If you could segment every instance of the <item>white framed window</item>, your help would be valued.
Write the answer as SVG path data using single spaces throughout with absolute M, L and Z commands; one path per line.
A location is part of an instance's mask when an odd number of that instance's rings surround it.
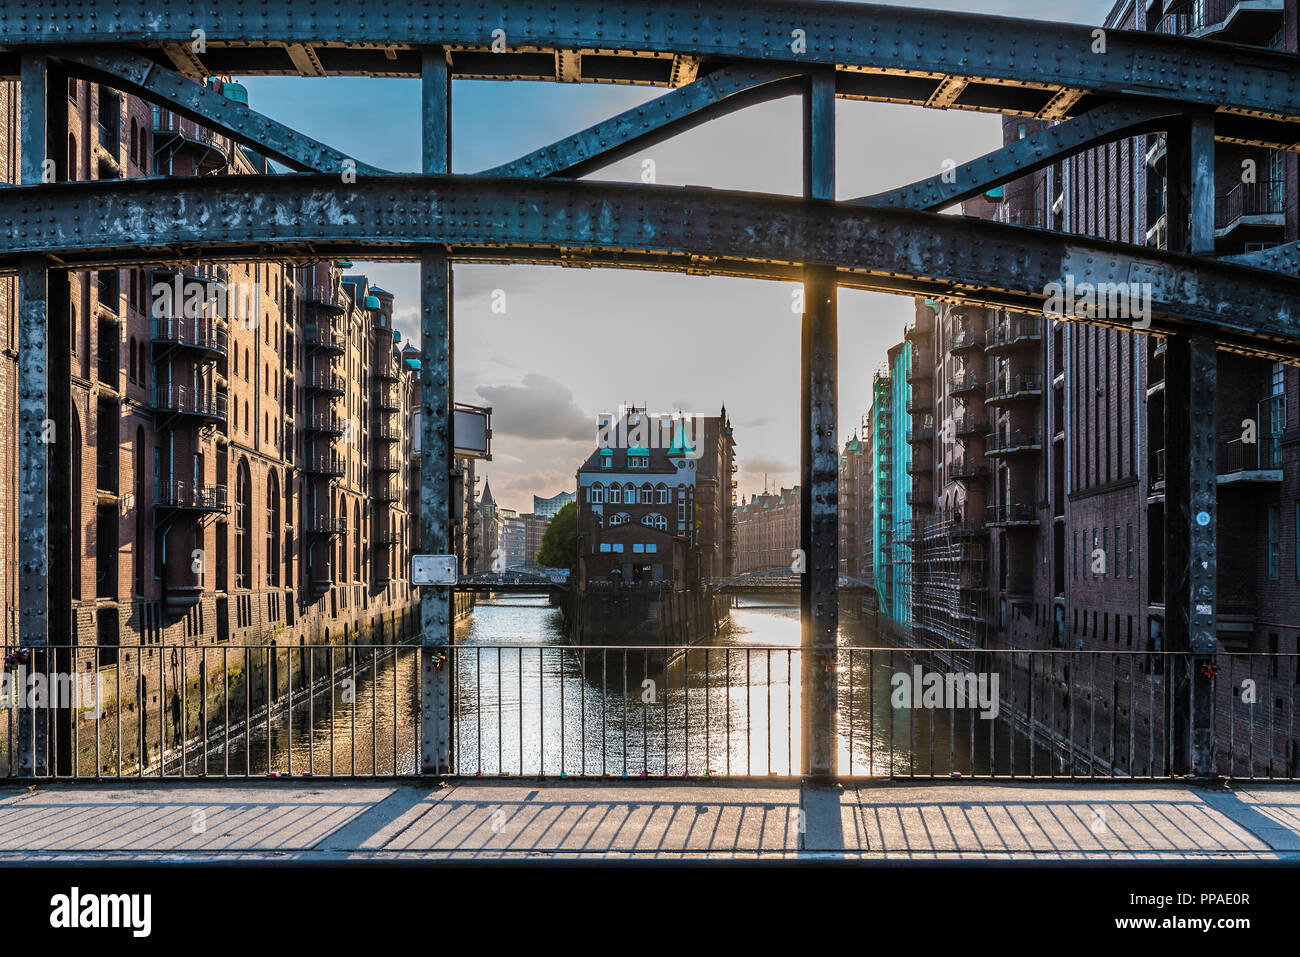
M 642 524 L 661 530 L 666 531 L 667 525 L 666 517 L 659 513 L 652 513 L 645 515 L 642 519 Z
M 605 489 L 603 485 L 598 484 L 591 487 L 591 494 L 589 500 L 593 503 L 605 503 Z
M 667 504 L 669 501 L 669 492 L 667 486 L 661 485 L 656 488 L 657 496 L 657 504 Z
M 613 553 L 623 553 L 623 543 L 614 543 L 610 546 Z
M 607 553 L 611 552 L 611 545 L 608 543 L 601 543 L 598 550 L 602 553 Z
M 645 550 L 645 545 L 641 543 L 633 543 L 633 553 L 643 553 Z
M 618 485 L 613 485 L 609 488 L 608 497 L 608 501 L 612 504 L 620 504 L 622 501 L 622 488 Z
M 653 504 L 653 488 L 648 484 L 641 487 L 639 500 L 640 504 Z
M 647 543 L 645 546 L 645 553 L 657 553 L 657 543 Z

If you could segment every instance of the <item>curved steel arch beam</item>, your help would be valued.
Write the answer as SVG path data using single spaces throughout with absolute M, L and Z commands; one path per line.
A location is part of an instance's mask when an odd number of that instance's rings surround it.
M 205 85 L 157 65 L 153 61 L 120 49 L 110 54 L 88 51 L 50 52 L 62 59 L 69 74 L 102 83 L 167 107 L 177 113 L 225 135 L 271 158 L 285 163 L 297 171 L 342 172 L 347 162 L 353 162 L 358 174 L 377 175 L 387 171 L 358 162 L 343 153 L 300 133 L 214 91 Z
M 890 191 L 849 200 L 856 205 L 898 207 L 935 211 L 978 195 L 1090 148 L 1112 142 L 1123 137 L 1165 129 L 1167 120 L 1182 113 L 1179 107 L 1166 101 L 1122 100 L 1103 105 L 1066 122 L 1047 127 L 988 154 L 933 177 Z
M 562 0 L 544 5 L 532 0 L 391 0 L 371 6 L 350 0 L 298 0 L 290 4 L 212 4 L 206 0 L 116 0 L 111 5 L 89 0 L 27 0 L 21 11 L 0 19 L 0 45 L 14 49 L 32 45 L 120 43 L 187 54 L 200 29 L 218 71 L 299 74 L 302 48 L 312 51 L 322 73 L 348 72 L 329 60 L 369 49 L 379 57 L 352 72 L 416 75 L 419 56 L 401 56 L 403 48 L 439 45 L 488 52 L 498 29 L 509 51 L 598 56 L 623 52 L 779 62 L 804 70 L 825 67 L 935 79 L 956 77 L 1048 91 L 1081 90 L 1111 96 L 1163 96 L 1183 103 L 1265 117 L 1300 119 L 1300 59 L 1295 54 L 1136 31 L 1105 30 L 1105 53 L 1093 53 L 1097 27 L 869 4 L 796 0 L 749 0 L 742 6 L 728 0 Z M 661 77 L 640 74 L 622 81 L 669 84 L 669 70 Z
M 659 142 L 713 119 L 761 102 L 765 102 L 796 92 L 801 76 L 784 69 L 751 65 L 747 67 L 728 67 L 510 162 L 484 171 L 477 175 L 530 177 L 563 176 L 577 178 L 624 158 L 650 143 Z
M 1050 284 L 1143 284 L 1150 297 L 1151 332 L 1200 332 L 1233 349 L 1260 355 L 1300 357 L 1300 280 L 1233 264 L 970 218 L 737 192 L 562 180 L 403 175 L 363 178 L 346 187 L 332 176 L 300 175 L 109 181 L 15 187 L 0 192 L 0 229 L 13 238 L 0 253 L 0 267 L 15 268 L 23 255 L 44 254 L 66 268 L 191 259 L 286 259 L 349 255 L 394 259 L 413 258 L 429 246 L 450 246 L 457 260 L 625 266 L 788 280 L 801 265 L 831 266 L 846 286 L 962 300 L 1023 311 L 1041 310 Z M 1088 319 L 1101 324 L 1133 329 L 1125 319 Z

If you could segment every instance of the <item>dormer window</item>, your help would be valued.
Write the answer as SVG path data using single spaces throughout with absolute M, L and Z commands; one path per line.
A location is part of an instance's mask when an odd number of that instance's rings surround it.
M 628 450 L 627 457 L 627 464 L 629 469 L 648 469 L 649 465 L 649 451 L 643 447 L 639 446 L 634 446 Z
M 600 449 L 600 465 L 602 469 L 608 469 L 612 468 L 612 450 L 608 449 Z

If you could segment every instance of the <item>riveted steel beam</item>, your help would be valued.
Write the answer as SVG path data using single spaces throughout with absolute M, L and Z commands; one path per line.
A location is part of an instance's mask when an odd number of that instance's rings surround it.
M 452 554 L 453 386 L 451 261 L 445 248 L 433 247 L 423 250 L 420 257 L 421 297 L 421 359 L 420 380 L 421 476 L 419 494 L 420 542 L 426 554 Z M 452 591 L 448 586 L 422 586 L 420 596 L 421 634 L 421 774 L 448 775 L 452 766 L 452 685 L 455 664 L 446 651 L 452 640 Z M 451 156 L 451 76 L 444 51 L 425 51 L 422 81 L 422 162 L 426 173 L 447 174 Z
M 1178 115 L 1178 107 L 1164 101 L 1122 100 L 1103 105 L 1066 122 L 1044 128 L 1015 141 L 1003 148 L 929 178 L 891 191 L 851 200 L 854 204 L 937 210 L 975 196 L 1087 149 L 1129 136 L 1163 129 L 1171 118 Z
M 804 308 L 801 331 L 801 540 L 805 566 L 800 578 L 801 626 L 801 698 L 803 705 L 802 774 L 824 781 L 835 776 L 837 765 L 837 733 L 838 546 L 837 335 L 837 292 L 834 267 L 813 265 L 804 271 Z M 829 71 L 808 77 L 803 106 L 803 160 L 804 196 L 811 200 L 834 200 L 835 188 L 835 78 Z
M 956 103 L 969 84 L 969 78 L 958 76 L 945 76 L 925 103 L 927 108 L 947 109 Z
M 1221 348 L 1281 357 L 1300 356 L 1300 278 L 1127 244 L 915 210 L 877 208 L 729 191 L 565 180 L 498 179 L 464 176 L 371 176 L 345 186 L 334 176 L 298 174 L 278 176 L 106 181 L 0 189 L 0 227 L 9 238 L 0 253 L 0 269 L 13 270 L 24 252 L 55 255 L 69 268 L 206 259 L 312 259 L 325 254 L 410 261 L 428 246 L 451 246 L 455 261 L 523 261 L 737 274 L 789 281 L 801 264 L 836 267 L 838 285 L 961 301 L 1021 311 L 1042 311 L 1050 283 L 1141 283 L 1151 296 L 1150 332 L 1199 331 L 1214 337 Z M 1131 330 L 1132 322 L 1078 311 L 1078 319 Z
M 1260 269 L 1293 274 L 1300 273 L 1300 240 L 1252 252 L 1221 257 L 1220 261 L 1234 263 Z
M 198 82 L 158 65 L 151 60 L 125 51 L 102 53 L 91 51 L 70 51 L 61 55 L 69 73 L 137 95 L 228 136 L 266 156 L 285 163 L 295 170 L 342 173 L 350 162 L 359 174 L 372 175 L 387 172 L 356 161 L 345 154 L 254 111 Z
M 534 177 L 553 176 L 580 177 L 634 153 L 648 144 L 662 141 L 708 121 L 754 104 L 797 92 L 799 77 L 785 70 L 750 65 L 746 67 L 723 68 L 690 84 L 505 164 L 484 171 L 478 175 Z
M 407 48 L 429 46 L 461 47 L 473 55 L 457 57 L 457 73 L 556 78 L 555 50 L 571 50 L 582 55 L 582 80 L 671 84 L 676 57 L 783 62 L 807 71 L 819 67 L 895 75 L 968 77 L 982 94 L 972 106 L 1036 114 L 1063 88 L 1086 89 L 1102 96 L 1149 95 L 1231 112 L 1300 119 L 1300 77 L 1296 54 L 1138 31 L 1106 30 L 1105 52 L 1095 52 L 1094 27 L 874 4 L 773 0 L 571 0 L 541 6 L 533 0 L 442 0 L 389 0 L 381 5 L 356 4 L 353 0 L 299 0 L 291 4 L 212 5 L 204 0 L 117 0 L 109 6 L 95 0 L 27 0 L 20 13 L 0 19 L 0 46 L 123 43 L 162 51 L 168 44 L 190 47 L 195 29 L 205 30 L 207 46 L 203 58 L 207 73 L 298 74 L 285 45 L 302 44 L 314 49 L 327 73 L 417 75 L 420 61 Z M 628 65 L 623 59 L 649 53 L 666 55 L 661 68 L 650 62 Z M 492 54 L 493 29 L 504 29 L 508 53 Z M 385 48 L 397 54 L 385 67 Z

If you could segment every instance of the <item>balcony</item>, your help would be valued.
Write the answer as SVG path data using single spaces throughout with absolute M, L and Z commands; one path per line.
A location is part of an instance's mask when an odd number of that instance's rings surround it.
M 920 323 L 915 320 L 906 325 L 904 332 L 904 337 L 906 341 L 911 341 L 916 342 L 927 338 L 933 334 L 933 321 L 932 319 L 924 323 Z
M 1224 42 L 1262 46 L 1268 45 L 1281 26 L 1284 6 L 1283 0 L 1195 0 L 1167 13 L 1157 26 L 1157 32 L 1197 38 L 1210 38 Z
M 177 385 L 163 386 L 155 385 L 153 395 L 153 407 L 156 411 L 176 416 L 190 416 L 214 422 L 224 422 L 227 417 L 227 396 L 223 393 L 195 389 Z
M 1217 481 L 1219 485 L 1242 483 L 1280 483 L 1283 478 L 1280 435 L 1261 436 L 1257 442 L 1245 443 L 1238 439 L 1222 443 L 1218 446 Z
M 906 442 L 909 444 L 920 444 L 928 442 L 932 442 L 935 436 L 935 430 L 933 425 L 929 425 L 916 428 L 911 428 L 906 431 Z
M 228 350 L 228 332 L 216 324 L 215 320 L 204 318 L 165 317 L 153 319 L 152 342 L 159 347 L 176 348 L 197 351 L 207 358 L 225 357 Z
M 993 353 L 1005 351 L 1023 345 L 1040 343 L 1042 339 L 1042 325 L 1039 319 L 1014 319 L 1000 322 L 986 331 L 986 351 Z
M 1024 504 L 1012 504 L 1008 505 L 991 505 L 987 507 L 986 524 L 991 527 L 1027 527 L 1038 526 L 1040 522 L 1032 506 Z
M 382 386 L 374 390 L 374 404 L 377 409 L 383 412 L 396 412 L 401 411 L 402 407 L 400 390 L 394 386 Z
M 908 414 L 923 414 L 931 412 L 933 408 L 933 398 L 927 389 L 923 395 L 910 395 L 905 404 L 905 409 Z
M 375 489 L 373 497 L 376 501 L 382 504 L 393 504 L 401 501 L 401 491 L 399 482 L 393 479 L 380 479 L 375 482 Z
M 986 440 L 985 454 L 989 457 L 1007 456 L 1017 454 L 1041 451 L 1042 446 L 1041 439 L 1036 435 L 1026 430 L 1018 430 L 1008 433 L 993 432 L 987 435 Z
M 1042 375 L 1034 372 L 1033 374 L 1005 375 L 992 381 L 986 397 L 986 401 L 990 406 L 1038 397 L 1042 394 Z
M 226 485 L 199 485 L 181 481 L 165 482 L 158 491 L 155 506 L 160 509 L 225 514 L 228 510 L 227 489 Z
M 343 355 L 346 351 L 346 339 L 344 335 L 336 331 L 332 327 L 315 323 L 308 323 L 304 330 L 304 342 L 309 350 L 318 350 L 333 355 Z
M 914 384 L 927 382 L 933 377 L 934 371 L 933 365 L 928 361 L 914 363 L 907 371 L 906 376 L 906 381 L 910 384 Z
M 986 338 L 972 329 L 964 328 L 959 330 L 953 335 L 948 344 L 949 353 L 956 354 L 983 350 Z
M 1215 210 L 1215 238 L 1224 238 L 1237 232 L 1257 234 L 1252 238 L 1269 239 L 1280 233 L 1284 227 L 1283 182 L 1279 180 L 1263 180 L 1252 183 L 1238 183 L 1223 195 L 1216 197 Z M 1243 235 L 1243 239 L 1252 237 Z
M 343 458 L 335 454 L 317 455 L 308 456 L 304 462 L 304 471 L 310 474 L 333 477 L 343 477 L 346 473 L 346 464 Z
M 197 169 L 200 174 L 212 173 L 226 166 L 227 140 L 213 131 L 167 110 L 155 109 L 153 125 L 153 144 L 156 152 L 168 148 L 173 152 L 180 150 L 188 150 L 193 152 Z
M 961 482 L 966 482 L 974 480 L 985 480 L 989 478 L 990 470 L 987 464 L 973 462 L 960 458 L 952 461 L 947 468 L 947 475 L 950 480 Z
M 317 370 L 309 375 L 305 384 L 307 389 L 334 395 L 345 395 L 346 387 L 344 377 L 331 371 Z
M 372 429 L 372 434 L 376 441 L 388 443 L 400 442 L 402 438 L 400 427 L 381 425 Z
M 308 526 L 308 533 L 315 535 L 338 535 L 346 532 L 346 520 L 340 517 L 332 517 L 317 515 L 309 517 Z
M 394 546 L 400 543 L 400 536 L 398 533 L 389 531 L 382 531 L 375 536 L 374 540 L 375 544 L 384 547 Z
M 985 435 L 989 429 L 989 418 L 982 416 L 964 415 L 953 418 L 954 435 L 959 438 L 966 438 Z
M 957 396 L 984 391 L 985 381 L 983 376 L 976 372 L 967 372 L 951 377 L 948 383 L 948 391 L 950 395 Z
M 343 435 L 346 429 L 346 421 L 331 413 L 317 413 L 306 417 L 305 426 L 306 431 L 339 436 Z

